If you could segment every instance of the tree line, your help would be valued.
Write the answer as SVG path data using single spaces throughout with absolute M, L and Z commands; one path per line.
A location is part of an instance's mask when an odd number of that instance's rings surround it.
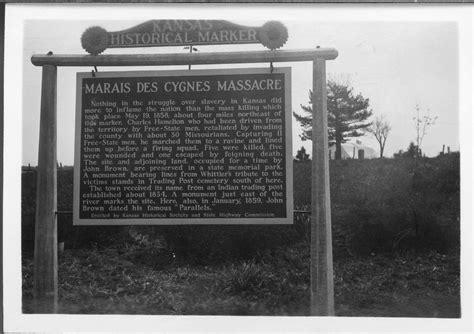
M 373 111 L 370 107 L 369 99 L 364 97 L 361 93 L 355 93 L 353 88 L 348 84 L 341 83 L 331 79 L 327 83 L 328 140 L 330 147 L 335 145 L 335 159 L 342 159 L 342 144 L 346 142 L 350 139 L 370 134 L 376 139 L 379 145 L 379 154 L 380 158 L 384 158 L 384 152 L 387 140 L 392 129 L 390 124 L 384 115 L 376 115 L 374 118 Z M 421 156 L 421 144 L 430 126 L 434 125 L 437 117 L 424 116 L 420 116 L 420 109 L 418 105 L 416 106 L 417 116 L 413 118 L 415 123 L 416 135 L 416 144 L 414 149 L 411 144 L 408 150 L 416 150 L 415 156 Z M 312 108 L 313 94 L 311 90 L 309 92 L 309 105 L 301 105 L 302 113 L 292 112 L 295 118 L 302 128 L 303 132 L 300 136 L 302 140 L 311 140 L 312 136 L 312 118 L 313 112 Z M 303 147 L 297 152 L 296 161 L 303 161 L 308 160 L 309 156 Z

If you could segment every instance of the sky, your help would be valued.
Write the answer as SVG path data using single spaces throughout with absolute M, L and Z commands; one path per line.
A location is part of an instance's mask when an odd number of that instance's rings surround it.
M 289 38 L 282 50 L 309 49 L 318 46 L 336 48 L 340 55 L 334 60 L 327 61 L 327 77 L 348 84 L 358 93 L 369 99 L 374 116 L 384 116 L 392 127 L 385 149 L 385 157 L 392 157 L 395 152 L 406 149 L 411 141 L 415 141 L 416 133 L 414 120 L 417 104 L 420 109 L 420 116 L 438 117 L 435 124 L 429 128 L 422 144 L 422 150 L 428 156 L 436 156 L 445 144 L 453 151 L 460 150 L 459 129 L 459 50 L 458 27 L 455 22 L 437 20 L 421 21 L 410 20 L 399 22 L 375 20 L 333 21 L 327 20 L 317 21 L 303 8 L 292 7 L 280 21 L 288 28 Z M 80 44 L 80 36 L 87 27 L 98 25 L 109 31 L 126 29 L 150 19 L 114 20 L 108 15 L 106 20 L 26 20 L 24 25 L 23 46 L 23 121 L 22 165 L 37 165 L 39 128 L 41 69 L 32 65 L 30 59 L 33 54 L 44 54 L 51 50 L 56 54 L 86 54 Z M 92 70 L 86 67 L 62 67 L 58 71 L 58 161 L 65 165 L 72 165 L 74 159 L 75 73 Z M 301 105 L 308 105 L 308 92 L 312 85 L 312 67 L 310 62 L 273 64 L 276 66 L 292 66 L 292 111 L 301 112 Z M 103 54 L 132 53 L 176 53 L 187 52 L 183 47 L 155 48 L 147 48 L 106 50 Z M 235 45 L 231 46 L 198 46 L 199 52 L 257 50 L 266 49 L 261 45 Z M 311 153 L 311 141 L 300 141 L 301 128 L 293 117 L 293 156 L 302 145 Z M 231 19 L 235 23 L 253 26 L 259 26 L 273 18 L 271 10 L 251 20 Z M 184 69 L 188 66 L 125 68 L 99 68 L 99 71 L 152 70 Z M 269 64 L 196 66 L 195 69 L 234 67 L 265 67 Z M 371 134 L 357 138 L 378 152 L 379 146 Z M 212 19 L 228 19 L 229 11 L 213 11 Z M 282 15 L 276 9 L 273 14 Z

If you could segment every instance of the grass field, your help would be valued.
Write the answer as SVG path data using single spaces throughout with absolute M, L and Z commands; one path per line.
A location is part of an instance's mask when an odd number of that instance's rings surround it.
M 113 314 L 233 315 L 309 315 L 309 253 L 306 244 L 297 244 L 290 247 L 280 248 L 251 260 L 209 265 L 191 265 L 179 259 L 172 259 L 140 264 L 133 263 L 133 258 L 140 249 L 134 247 L 81 250 L 67 250 L 59 256 L 59 279 L 60 313 Z M 435 252 L 421 254 L 408 254 L 394 258 L 379 255 L 364 258 L 336 260 L 334 266 L 336 316 L 420 317 L 441 317 L 454 318 L 460 316 L 459 267 L 457 254 L 441 255 Z M 32 287 L 32 259 L 28 255 L 23 262 L 24 280 L 24 313 L 31 313 Z
M 309 314 L 309 248 L 307 219 L 298 216 L 293 226 L 167 227 L 71 227 L 69 215 L 59 218 L 60 239 L 67 245 L 59 257 L 59 313 L 115 314 L 232 315 L 279 315 L 300 316 Z M 337 161 L 331 163 L 331 189 L 334 250 L 334 272 L 336 316 L 425 317 L 455 318 L 460 316 L 459 213 L 459 155 L 413 162 L 409 159 L 390 159 L 366 161 Z M 34 171 L 23 174 L 23 312 L 32 313 L 32 273 L 31 214 L 34 210 Z M 310 165 L 306 163 L 295 163 L 295 203 L 298 208 L 307 208 L 310 196 L 309 181 Z M 59 171 L 59 210 L 71 210 L 72 170 Z

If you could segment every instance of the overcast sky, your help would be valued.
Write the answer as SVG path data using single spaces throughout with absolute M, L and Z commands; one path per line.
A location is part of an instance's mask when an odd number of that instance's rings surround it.
M 416 114 L 415 106 L 419 104 L 421 115 L 438 116 L 436 124 L 429 129 L 422 145 L 423 151 L 429 156 L 437 155 L 444 144 L 454 150 L 459 150 L 458 52 L 458 31 L 456 22 L 445 22 L 434 20 L 430 22 L 416 22 L 412 19 L 407 21 L 395 22 L 367 20 L 363 21 L 314 21 L 311 14 L 312 7 L 291 7 L 280 21 L 288 27 L 289 39 L 283 50 L 313 48 L 317 46 L 336 48 L 339 52 L 339 58 L 327 62 L 327 73 L 329 78 L 348 83 L 370 101 L 374 115 L 384 115 L 392 127 L 384 155 L 390 157 L 399 150 L 408 148 L 409 142 L 415 140 L 416 134 L 413 118 Z M 23 78 L 23 145 L 22 163 L 36 165 L 37 159 L 39 124 L 41 69 L 32 65 L 30 59 L 32 54 L 44 54 L 51 50 L 57 54 L 86 54 L 80 44 L 80 37 L 84 30 L 93 25 L 99 25 L 109 31 L 126 29 L 147 20 L 149 16 L 140 20 L 110 20 L 113 16 L 104 13 L 105 20 L 26 20 L 24 27 Z M 92 70 L 88 68 L 59 68 L 58 75 L 58 161 L 66 165 L 73 165 L 73 155 L 75 107 L 75 73 Z M 273 64 L 277 66 L 292 66 L 292 110 L 301 111 L 300 104 L 308 104 L 308 91 L 312 85 L 312 73 L 311 62 Z M 104 54 L 119 53 L 188 52 L 181 47 L 164 48 L 108 49 Z M 246 50 L 265 50 L 262 45 L 239 45 L 235 46 L 199 46 L 200 52 Z M 230 20 L 239 24 L 259 26 L 273 18 L 272 12 L 281 16 L 282 12 L 276 9 L 263 11 L 257 20 Z M 300 127 L 293 118 L 293 156 L 303 144 L 309 152 L 312 143 L 299 140 Z M 116 68 L 99 68 L 99 71 L 121 70 L 174 69 L 184 69 L 188 67 Z M 215 10 L 210 18 L 217 19 L 229 19 L 229 10 Z M 208 68 L 265 66 L 269 64 L 208 66 L 194 66 L 199 69 Z M 358 139 L 378 151 L 378 143 L 369 135 Z M 162 13 L 158 11 L 154 17 L 161 18 Z

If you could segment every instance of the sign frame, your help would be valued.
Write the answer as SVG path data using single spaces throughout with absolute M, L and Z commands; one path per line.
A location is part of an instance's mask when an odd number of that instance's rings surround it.
M 106 225 L 110 226 L 131 225 L 230 225 L 237 224 L 241 225 L 278 224 L 293 224 L 294 197 L 293 184 L 292 127 L 291 94 L 291 67 L 274 67 L 271 73 L 284 73 L 284 93 L 285 103 L 283 107 L 285 125 L 284 130 L 285 167 L 286 189 L 286 217 L 265 217 L 231 218 L 218 217 L 212 218 L 125 218 L 83 219 L 79 217 L 80 188 L 81 144 L 82 124 L 81 120 L 82 110 L 82 80 L 93 77 L 92 72 L 78 72 L 76 79 L 76 105 L 74 163 L 73 212 L 73 225 Z M 215 69 L 185 70 L 137 71 L 122 71 L 98 72 L 94 73 L 95 78 L 152 77 L 209 76 L 221 76 L 241 74 L 257 74 L 270 73 L 270 68 L 253 68 Z
M 334 316 L 334 293 L 331 215 L 329 179 L 329 165 L 327 127 L 326 78 L 326 61 L 337 58 L 338 52 L 335 48 L 317 48 L 311 49 L 267 52 L 263 51 L 172 54 L 136 55 L 104 55 L 100 56 L 37 54 L 30 57 L 33 65 L 42 67 L 41 107 L 38 170 L 38 200 L 36 204 L 36 222 L 33 296 L 37 304 L 36 310 L 40 313 L 57 313 L 58 306 L 57 261 L 57 218 L 56 157 L 57 132 L 56 105 L 57 67 L 68 66 L 143 66 L 188 65 L 287 62 L 307 61 L 312 63 L 312 79 L 313 131 L 318 135 L 312 136 L 313 148 L 311 186 L 312 184 L 310 231 L 311 235 L 310 264 L 310 316 Z

